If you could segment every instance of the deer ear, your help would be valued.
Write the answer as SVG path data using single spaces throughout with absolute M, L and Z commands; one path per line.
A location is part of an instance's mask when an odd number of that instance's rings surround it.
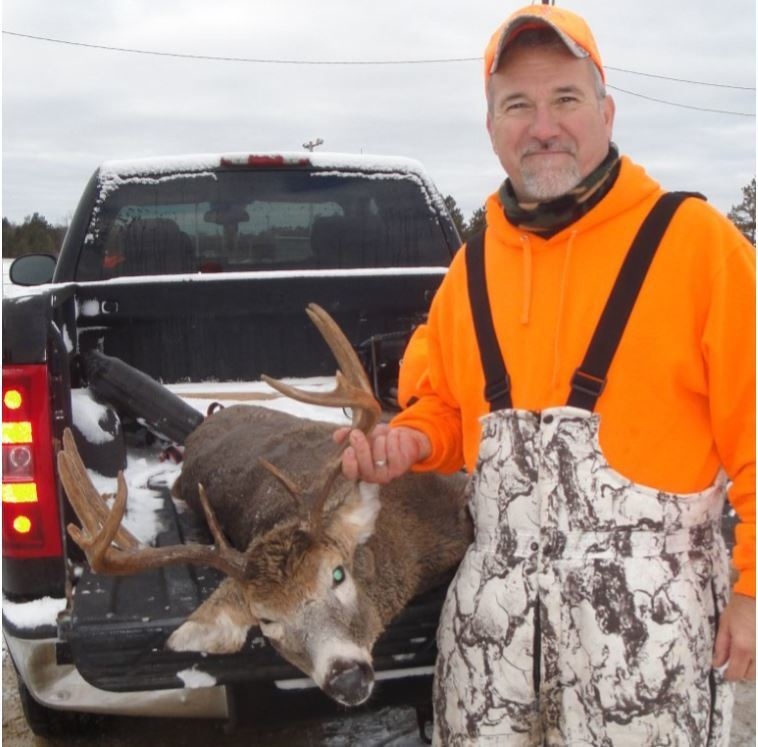
M 354 546 L 366 542 L 374 532 L 376 520 L 381 506 L 379 495 L 380 485 L 358 482 L 357 487 L 349 498 L 339 507 L 334 518 L 332 526 L 343 532 L 350 543 Z

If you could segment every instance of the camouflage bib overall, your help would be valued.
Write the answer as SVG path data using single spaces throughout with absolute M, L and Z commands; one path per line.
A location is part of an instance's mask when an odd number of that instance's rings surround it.
M 592 412 L 615 349 L 652 256 L 671 215 L 683 197 L 671 194 L 659 202 L 633 244 L 581 368 L 574 377 L 569 405 L 535 412 L 512 409 L 506 371 L 490 324 L 476 323 L 484 363 L 492 412 L 485 416 L 477 467 L 469 489 L 469 502 L 477 534 L 450 587 L 440 620 L 434 696 L 434 744 L 446 747 L 469 745 L 727 745 L 731 720 L 732 690 L 710 666 L 718 617 L 728 598 L 728 559 L 719 527 L 727 480 L 721 475 L 710 489 L 687 495 L 666 493 L 631 482 L 608 466 L 598 442 L 599 417 Z M 470 292 L 483 278 L 483 243 L 471 253 Z M 658 235 L 644 235 L 651 222 Z M 629 285 L 637 286 L 629 302 Z M 487 318 L 479 309 L 474 320 Z

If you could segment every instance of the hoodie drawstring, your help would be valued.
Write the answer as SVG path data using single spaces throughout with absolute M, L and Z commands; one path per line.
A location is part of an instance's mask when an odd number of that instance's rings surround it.
M 557 387 L 559 383 L 560 338 L 560 334 L 564 312 L 565 300 L 574 242 L 578 233 L 576 230 L 572 230 L 569 237 L 564 258 L 559 295 L 558 311 L 556 317 L 556 325 L 554 337 L 554 361 L 552 381 L 552 387 Z
M 522 292 L 523 296 L 521 318 L 521 325 L 529 324 L 532 292 L 532 251 L 531 242 L 528 235 L 521 234 L 520 239 L 522 246 Z

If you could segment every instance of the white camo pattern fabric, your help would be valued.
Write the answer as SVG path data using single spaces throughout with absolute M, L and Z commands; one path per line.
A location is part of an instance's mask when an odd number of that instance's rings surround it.
M 599 416 L 578 408 L 560 407 L 537 413 L 513 409 L 485 416 L 478 466 L 470 487 L 469 503 L 476 529 L 476 540 L 468 551 L 449 590 L 438 630 L 439 653 L 435 681 L 435 745 L 447 747 L 470 745 L 586 745 L 590 747 L 617 745 L 727 745 L 731 720 L 732 690 L 710 666 L 717 619 L 728 598 L 728 559 L 719 526 L 727 482 L 720 476 L 713 488 L 686 496 L 666 493 L 632 483 L 608 466 L 598 444 Z

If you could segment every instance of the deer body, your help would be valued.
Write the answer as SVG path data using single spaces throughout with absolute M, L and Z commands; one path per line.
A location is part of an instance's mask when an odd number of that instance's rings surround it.
M 188 438 L 182 472 L 172 492 L 199 509 L 198 484 L 202 484 L 217 520 L 238 550 L 247 550 L 262 541 L 267 565 L 250 584 L 228 578 L 169 640 L 170 648 L 227 653 L 241 649 L 249 628 L 257 624 L 282 655 L 309 675 L 331 696 L 347 705 L 366 699 L 373 681 L 370 650 L 383 629 L 413 596 L 437 585 L 460 560 L 472 536 L 463 494 L 466 481 L 462 475 L 444 477 L 430 474 L 408 475 L 381 488 L 351 483 L 338 474 L 324 506 L 324 539 L 313 542 L 294 498 L 260 462 L 260 458 L 285 466 L 291 481 L 306 485 L 313 481 L 315 467 L 325 464 L 336 448 L 331 438 L 333 426 L 258 407 L 234 406 L 212 415 Z M 346 577 L 335 586 L 333 572 L 341 567 Z

